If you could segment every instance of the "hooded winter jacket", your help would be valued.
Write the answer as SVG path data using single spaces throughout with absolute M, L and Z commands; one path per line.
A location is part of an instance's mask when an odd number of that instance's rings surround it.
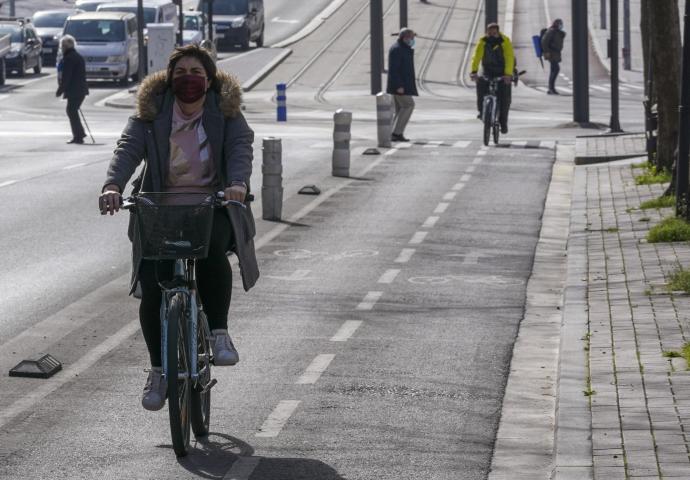
M 483 70 L 485 75 L 494 76 L 513 76 L 515 67 L 515 57 L 513 47 L 510 38 L 500 32 L 500 37 L 496 38 L 485 35 L 478 42 L 472 59 L 471 70 L 472 74 L 478 72 L 480 63 L 482 64 Z

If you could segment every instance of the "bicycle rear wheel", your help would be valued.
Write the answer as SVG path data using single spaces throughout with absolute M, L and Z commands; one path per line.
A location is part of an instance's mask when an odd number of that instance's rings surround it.
M 211 389 L 211 356 L 209 332 L 206 316 L 204 312 L 200 310 L 199 313 L 197 331 L 197 370 L 199 374 L 199 378 L 191 392 L 191 424 L 194 435 L 198 437 L 207 435 L 209 431 L 210 419 Z
M 489 145 L 491 134 L 492 120 L 493 122 L 492 107 L 493 107 L 491 99 L 486 98 L 484 102 L 483 107 L 483 116 L 482 116 L 484 124 L 483 127 L 483 142 L 485 146 Z
M 185 456 L 189 448 L 190 436 L 190 402 L 191 380 L 189 375 L 190 369 L 187 346 L 187 331 L 184 296 L 180 293 L 176 293 L 171 299 L 168 314 L 167 345 L 168 392 L 169 414 L 173 449 L 178 457 Z

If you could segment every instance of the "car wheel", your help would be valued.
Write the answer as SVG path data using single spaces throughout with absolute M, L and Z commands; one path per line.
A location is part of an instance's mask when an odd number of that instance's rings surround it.
M 33 70 L 35 74 L 40 74 L 42 70 L 42 57 L 40 56 L 38 56 L 37 63 Z
M 240 45 L 241 49 L 244 50 L 248 50 L 250 42 L 251 34 L 249 31 L 246 38 Z
M 23 56 L 19 61 L 17 69 L 17 74 L 20 78 L 25 76 L 26 64 L 26 60 Z
M 130 74 L 130 67 L 128 62 L 127 64 L 126 71 L 124 77 L 118 80 L 118 84 L 124 87 L 128 86 Z
M 0 85 L 4 85 L 5 84 L 6 74 L 6 67 L 5 60 L 4 58 L 0 58 Z
M 258 48 L 262 48 L 264 45 L 264 33 L 265 27 L 262 27 L 261 33 L 259 37 L 257 38 L 256 43 L 256 44 Z

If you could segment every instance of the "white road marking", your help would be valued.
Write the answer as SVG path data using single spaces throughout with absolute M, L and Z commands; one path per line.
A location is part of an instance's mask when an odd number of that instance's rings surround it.
M 377 291 L 368 292 L 363 300 L 356 308 L 358 310 L 372 310 L 376 303 L 379 301 L 383 294 L 383 292 Z
M 423 148 L 436 148 L 442 145 L 443 143 L 442 139 L 441 141 L 428 141 L 427 144 L 424 145 Z
M 11 185 L 17 182 L 17 180 L 11 180 L 7 181 L 0 183 L 0 188 L 3 187 Z
M 139 320 L 134 320 L 123 326 L 120 330 L 92 349 L 70 366 L 66 368 L 56 376 L 47 380 L 0 412 L 0 428 L 4 427 L 12 418 L 23 413 L 42 401 L 46 397 L 91 367 L 103 357 L 136 332 L 139 328 Z
M 458 141 L 453 144 L 453 148 L 465 148 L 471 144 L 471 141 L 466 141 L 460 140 L 462 141 Z
M 254 436 L 259 437 L 271 438 L 277 436 L 285 425 L 300 403 L 300 400 L 284 400 L 279 403 L 260 428 L 260 431 Z
M 395 154 L 398 150 L 399 147 L 395 147 L 387 151 L 384 155 L 391 155 Z
M 335 342 L 344 342 L 348 340 L 360 326 L 364 322 L 357 320 L 348 320 L 343 324 L 333 337 L 331 337 L 330 341 Z
M 466 172 L 467 173 L 473 173 L 476 169 L 476 165 L 471 165 L 467 167 Z
M 444 194 L 443 199 L 445 201 L 449 201 L 454 200 L 457 194 L 457 192 L 452 191 Z
M 453 191 L 458 191 L 462 190 L 465 186 L 466 184 L 462 182 L 455 184 L 452 188 Z
M 267 275 L 268 278 L 279 280 L 288 281 L 299 281 L 312 279 L 308 276 L 311 270 L 297 270 L 289 276 L 273 276 Z
M 425 232 L 419 231 L 421 232 L 416 232 L 412 237 L 408 243 L 411 244 L 419 244 L 423 242 L 426 237 L 428 233 L 429 232 L 423 231 Z
M 436 216 L 429 216 L 422 225 L 422 228 L 433 228 L 438 221 L 440 217 Z
M 514 147 L 522 148 L 526 147 L 527 143 L 527 141 L 514 141 L 512 142 L 511 143 L 511 147 L 516 146 Z
M 398 269 L 390 269 L 385 272 L 384 272 L 380 278 L 379 277 L 378 283 L 383 284 L 389 284 L 393 283 L 395 279 L 401 271 Z
M 249 479 L 261 460 L 261 457 L 248 457 L 240 456 L 232 465 L 231 469 L 227 472 L 223 478 L 223 480 L 249 480 Z
M 607 92 L 607 94 L 610 90 L 610 88 L 608 88 L 596 85 L 590 85 L 591 90 L 592 89 L 595 89 L 600 91 Z
M 334 358 L 335 354 L 320 354 L 311 363 L 297 381 L 296 383 L 301 385 L 308 384 L 312 384 L 316 383 L 322 374 L 327 368 Z
M 484 157 L 478 157 L 472 160 L 474 165 L 478 165 L 482 163 Z
M 0 96 L 0 101 L 4 100 L 10 97 L 11 96 L 7 94 L 3 94 L 1 95 Z
M 448 207 L 450 203 L 442 202 L 438 204 L 433 213 L 444 213 Z
M 484 156 L 488 154 L 487 150 L 483 149 L 482 149 L 477 152 L 478 157 L 479 156 Z
M 540 144 L 540 148 L 548 148 L 552 149 L 555 148 L 555 141 L 541 141 Z
M 470 180 L 471 176 L 470 174 L 463 174 L 460 179 L 461 182 L 468 182 Z
M 396 147 L 402 149 L 411 148 L 412 144 L 411 142 L 399 142 Z
M 395 260 L 395 263 L 405 263 L 409 262 L 409 261 L 414 254 L 416 250 L 412 248 L 403 248 L 399 255 Z
M 275 23 L 279 23 L 294 24 L 299 23 L 299 20 L 291 19 L 281 19 L 280 17 L 276 17 L 272 19 L 271 22 Z
M 80 163 L 76 164 L 70 165 L 62 168 L 65 170 L 70 170 L 72 169 L 81 167 L 86 165 L 86 163 Z

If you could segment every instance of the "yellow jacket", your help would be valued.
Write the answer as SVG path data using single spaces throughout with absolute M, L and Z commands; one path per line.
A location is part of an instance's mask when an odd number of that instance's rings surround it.
M 514 50 L 510 39 L 502 33 L 500 33 L 503 40 L 502 46 L 505 65 L 504 75 L 508 76 L 512 76 L 514 72 L 515 60 Z M 471 70 L 472 73 L 476 73 L 484 56 L 486 45 L 486 36 L 482 36 L 478 42 L 472 59 Z

